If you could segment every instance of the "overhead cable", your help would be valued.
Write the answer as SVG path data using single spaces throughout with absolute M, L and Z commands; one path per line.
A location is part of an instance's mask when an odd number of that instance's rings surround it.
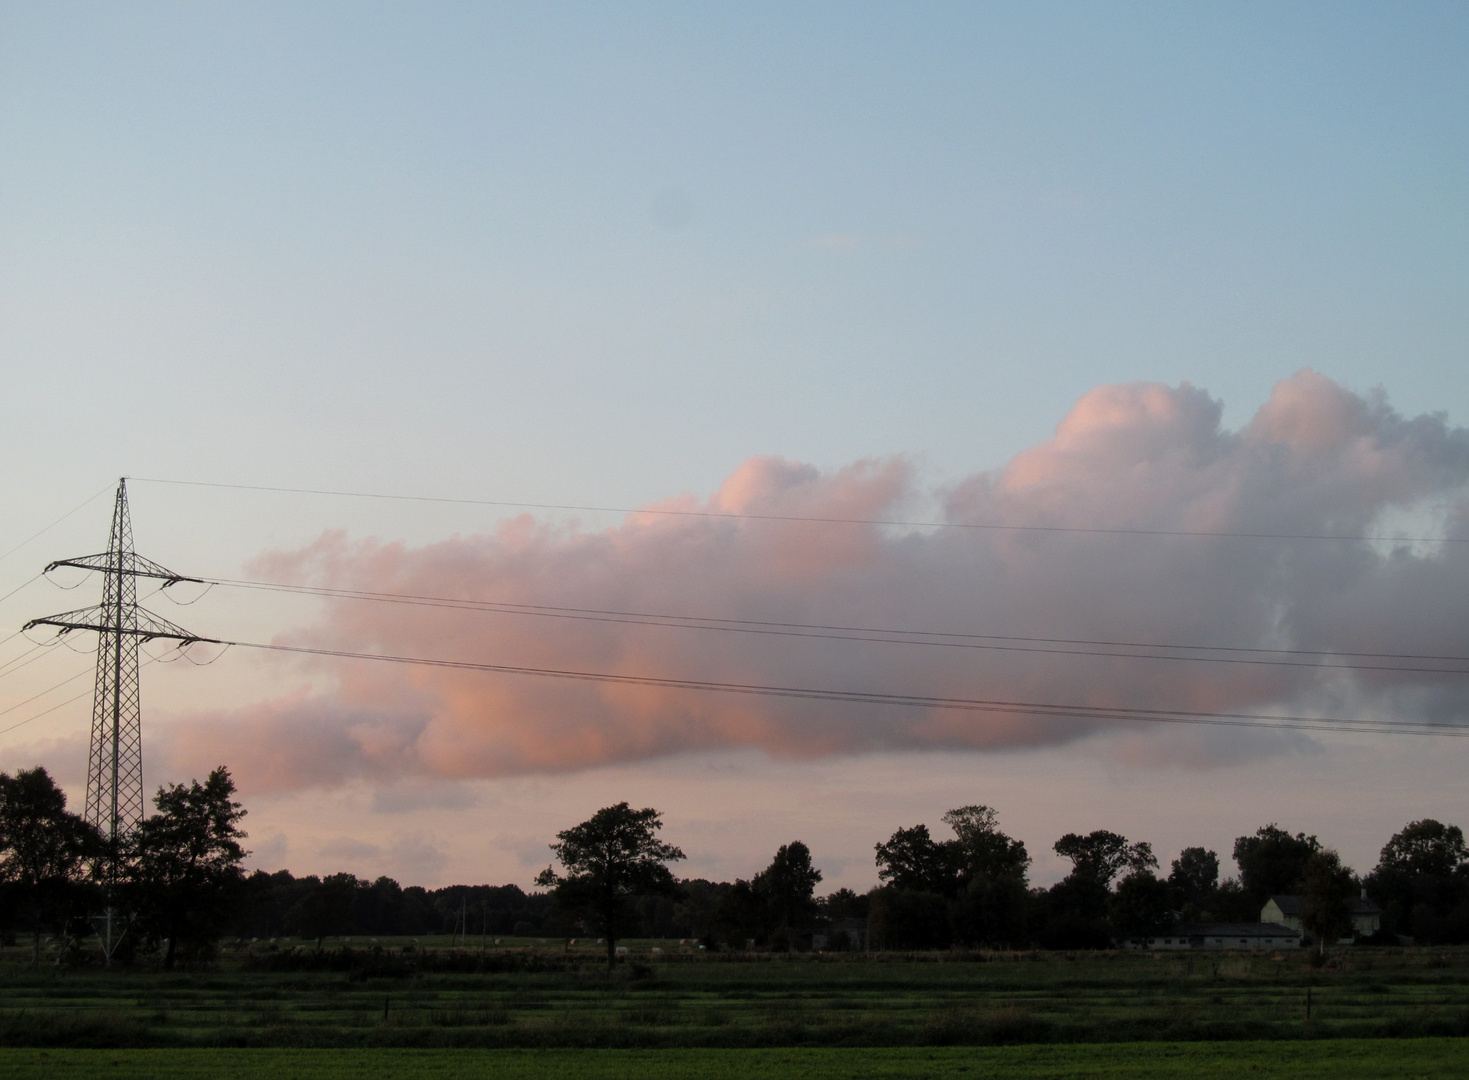
M 748 684 L 425 658 L 268 643 L 232 642 L 239 647 L 279 653 L 371 661 L 454 670 L 517 675 L 573 681 L 657 687 L 739 695 L 1025 716 L 1057 719 L 1211 725 L 1287 730 L 1469 736 L 1469 726 L 1428 721 L 1399 722 L 1378 720 L 1185 710 L 1168 710 L 895 694 L 880 692 Z
M 204 578 L 209 584 L 241 589 L 434 608 L 620 624 L 785 637 L 1057 655 L 1107 657 L 1361 671 L 1383 671 L 1448 675 L 1469 675 L 1469 668 L 1428 667 L 1397 663 L 1328 663 L 1319 661 L 1335 658 L 1386 661 L 1390 660 L 1469 664 L 1469 656 L 1167 644 L 1150 642 L 1032 637 L 741 619 L 549 605 L 526 604 L 221 578 Z M 1271 659 L 1278 656 L 1317 657 L 1315 661 Z M 1232 655 L 1187 655 L 1199 653 L 1224 653 Z
M 0 666 L 0 679 L 8 676 L 30 665 L 43 657 L 34 654 L 55 644 L 54 640 L 50 642 L 42 642 L 34 643 L 31 648 L 20 654 L 11 660 Z
M 80 694 L 53 705 L 34 715 L 0 730 L 0 736 L 13 731 L 79 700 L 92 696 L 93 690 L 87 690 Z M 146 666 L 156 660 L 152 656 L 140 662 L 140 668 Z M 52 689 L 58 689 L 62 683 Z
M 933 521 L 921 521 L 787 514 L 770 514 L 646 507 L 640 508 L 430 496 L 155 478 L 129 477 L 133 482 L 251 491 L 473 506 L 692 518 L 855 525 L 1010 532 L 1175 537 L 1204 537 L 1282 540 L 1407 543 L 1469 543 L 1469 537 L 1399 537 L 1360 535 L 1102 527 Z
M 0 602 L 4 602 L 44 576 L 42 572 L 34 576 L 4 595 L 0 597 Z
M 84 670 L 46 689 L 4 709 L 0 709 L 0 716 L 6 715 L 27 704 L 47 695 L 76 680 L 92 673 L 90 670 Z
M 111 489 L 111 483 L 101 489 L 48 525 L 6 551 L 0 554 L 0 560 L 7 558 L 84 508 L 98 497 Z

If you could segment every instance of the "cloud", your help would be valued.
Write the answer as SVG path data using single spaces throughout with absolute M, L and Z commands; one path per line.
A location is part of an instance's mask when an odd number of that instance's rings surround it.
M 316 844 L 317 855 L 336 864 L 346 863 L 356 875 L 371 878 L 384 872 L 406 883 L 437 880 L 449 859 L 430 838 L 415 833 L 397 835 L 387 847 L 348 836 L 333 837 Z
M 382 854 L 382 849 L 377 845 L 346 836 L 342 836 L 329 839 L 317 845 L 319 854 L 331 858 L 361 861 L 378 857 Z
M 71 791 L 67 806 L 74 812 L 83 812 L 89 749 L 89 732 L 82 731 L 54 738 L 41 738 L 34 741 L 5 748 L 0 754 L 0 770 L 11 772 L 42 765 L 59 785 Z
M 375 813 L 400 814 L 426 809 L 465 810 L 476 805 L 476 794 L 462 783 L 426 782 L 408 779 L 385 786 L 376 787 L 372 794 L 370 808 Z
M 249 856 L 248 863 L 253 867 L 272 870 L 286 864 L 292 849 L 289 837 L 277 829 L 267 829 L 261 834 L 250 834 L 249 839 Z
M 489 535 L 457 537 L 421 547 L 328 533 L 307 548 L 264 556 L 253 571 L 274 580 L 502 603 L 741 620 L 1055 638 L 1469 656 L 1469 626 L 1460 609 L 1469 574 L 1469 544 L 1391 545 L 1281 539 L 1285 535 L 1363 535 L 1384 519 L 1433 508 L 1456 537 L 1469 537 L 1469 434 L 1437 416 L 1401 417 L 1378 395 L 1359 397 L 1308 370 L 1282 382 L 1243 430 L 1221 428 L 1221 403 L 1189 384 L 1101 386 L 1080 399 L 1049 440 L 936 495 L 951 524 L 1041 527 L 910 529 L 781 519 L 797 516 L 889 521 L 931 497 L 904 459 L 869 460 L 831 471 L 770 456 L 746 460 L 706 502 L 684 495 L 649 509 L 747 515 L 742 518 L 635 513 L 617 527 L 592 534 L 519 516 Z M 1060 718 L 949 712 L 322 660 L 308 671 L 336 679 L 331 693 L 301 691 L 242 709 L 180 719 L 164 736 L 165 754 L 180 769 L 228 761 L 247 791 L 416 778 L 457 779 L 557 772 L 717 748 L 754 748 L 781 758 L 948 748 L 993 751 L 1071 742 L 1117 726 Z M 1115 707 L 1441 719 L 1463 715 L 1469 679 L 1415 672 L 1204 663 L 851 641 L 631 625 L 610 614 L 603 621 L 339 601 L 283 641 L 332 649 L 685 679 Z M 1148 725 L 1132 725 L 1127 759 L 1203 765 L 1247 754 L 1304 751 L 1301 736 L 1156 738 Z M 1251 534 L 1251 538 L 1044 531 L 1094 529 Z

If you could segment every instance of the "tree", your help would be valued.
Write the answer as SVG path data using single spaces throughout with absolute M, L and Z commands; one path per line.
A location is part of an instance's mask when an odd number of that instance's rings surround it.
M 951 810 L 944 814 L 943 820 L 956 833 L 956 840 L 952 842 L 954 854 L 952 860 L 962 878 L 971 881 L 978 877 L 1024 876 L 1031 860 L 1023 842 L 1012 839 L 998 829 L 996 810 L 984 805 L 972 805 Z
M 971 805 L 950 810 L 943 815 L 943 821 L 956 833 L 953 840 L 934 841 L 925 823 L 896 831 L 887 842 L 876 845 L 876 859 L 880 879 L 899 889 L 940 894 L 952 898 L 961 892 L 972 882 L 980 878 L 1019 877 L 1022 881 L 1031 860 L 1023 842 L 1012 839 L 998 829 L 996 812 L 987 805 Z
M 761 935 L 764 929 L 764 912 L 761 899 L 749 881 L 737 879 L 733 884 L 723 887 L 715 903 L 711 921 L 711 935 L 731 948 L 744 949 Z
M 1316 837 L 1298 833 L 1294 835 L 1272 823 L 1257 830 L 1254 836 L 1236 838 L 1233 850 L 1234 859 L 1240 870 L 1242 885 L 1257 908 L 1264 905 L 1272 895 L 1299 893 L 1306 862 L 1322 847 Z
M 886 887 L 875 890 L 870 896 L 869 931 L 873 947 L 880 949 L 940 949 L 949 947 L 951 939 L 949 903 L 942 895 L 927 891 Z
M 1202 847 L 1191 847 L 1183 849 L 1178 858 L 1172 861 L 1168 884 L 1175 892 L 1181 904 L 1191 905 L 1196 911 L 1202 911 L 1218 888 L 1219 860 L 1218 854 Z
M 1131 843 L 1124 836 L 1105 830 L 1097 830 L 1085 835 L 1067 833 L 1052 846 L 1056 852 L 1072 861 L 1073 868 L 1070 874 L 1044 893 L 1044 900 L 1036 905 L 1040 920 L 1038 938 L 1051 948 L 1086 948 L 1107 947 L 1115 933 L 1108 917 L 1115 903 L 1110 884 L 1124 870 L 1152 877 L 1151 871 L 1158 863 L 1147 842 Z
M 1148 869 L 1139 869 L 1127 873 L 1119 883 L 1109 902 L 1109 916 L 1118 938 L 1144 938 L 1153 936 L 1167 929 L 1171 922 L 1170 912 L 1171 892 L 1168 883 L 1159 879 Z
M 1026 874 L 1031 860 L 1023 842 L 1009 837 L 999 830 L 996 811 L 986 805 L 971 805 L 948 811 L 943 818 L 957 836 L 950 844 L 951 858 L 960 887 L 950 914 L 956 940 L 974 944 L 1012 943 L 1023 939 L 1026 924 L 1025 911 L 1028 901 Z
M 1317 939 L 1323 954 L 1327 945 L 1352 933 L 1351 901 L 1357 890 L 1355 877 L 1350 869 L 1343 866 L 1337 853 L 1329 848 L 1311 853 L 1301 874 L 1302 923 Z
M 949 907 L 954 940 L 969 945 L 1013 945 L 1025 941 L 1027 925 L 1027 909 L 1030 898 L 1024 875 L 1018 872 L 974 875 Z
M 1149 844 L 1145 842 L 1129 843 L 1124 836 L 1105 830 L 1096 830 L 1084 836 L 1073 833 L 1066 834 L 1054 844 L 1055 852 L 1073 861 L 1072 878 L 1096 883 L 1106 888 L 1119 873 L 1126 869 L 1137 871 L 1155 868 L 1158 864 Z
M 910 828 L 896 830 L 887 842 L 875 845 L 879 879 L 903 890 L 937 893 L 947 895 L 954 893 L 957 881 L 950 848 L 933 840 L 926 825 L 920 824 Z
M 918 947 L 916 943 L 955 940 L 971 943 L 1017 941 L 1024 935 L 1027 894 L 1026 872 L 1031 860 L 1023 842 L 1012 839 L 999 830 L 996 811 L 978 803 L 949 810 L 941 819 L 955 832 L 953 840 L 935 841 L 924 824 L 897 830 L 887 842 L 876 845 L 879 877 L 898 893 L 922 894 L 947 900 L 948 931 L 942 935 L 933 927 L 933 902 L 885 894 L 881 906 L 882 934 L 874 930 L 874 939 Z M 917 920 L 911 927 L 904 924 L 903 919 Z
M 163 968 L 172 969 L 179 942 L 194 946 L 208 945 L 221 934 L 243 890 L 242 860 L 248 854 L 239 843 L 246 835 L 237 827 L 247 812 L 233 798 L 237 790 L 227 768 L 219 766 L 204 781 L 160 787 L 153 801 L 158 812 L 139 824 L 129 839 L 126 894 L 146 931 L 167 944 Z
M 39 965 L 41 931 L 47 926 L 62 927 L 84 908 L 92 893 L 84 881 L 87 862 L 101 852 L 102 841 L 96 830 L 77 815 L 65 811 L 66 797 L 43 767 L 19 771 L 13 776 L 0 771 L 0 881 L 28 916 L 33 935 L 32 968 Z
M 353 910 L 357 892 L 365 885 L 349 873 L 338 873 L 326 877 L 312 887 L 300 901 L 292 913 L 297 928 L 302 935 L 316 940 L 318 951 L 322 947 L 325 937 L 353 932 Z
M 1207 921 L 1238 922 L 1258 921 L 1260 914 L 1260 907 L 1237 879 L 1229 878 L 1221 882 L 1209 900 Z
M 1446 826 L 1433 819 L 1424 819 L 1411 823 L 1391 838 L 1381 851 L 1378 866 L 1379 870 L 1438 877 L 1447 877 L 1469 866 L 1469 852 L 1462 830 L 1457 826 Z
M 812 865 L 809 849 L 799 840 L 779 848 L 770 866 L 756 875 L 751 884 L 765 906 L 767 927 L 774 932 L 808 929 L 818 911 L 813 891 L 822 878 L 821 872 Z
M 553 889 L 558 905 L 580 912 L 591 921 L 593 930 L 605 937 L 609 973 L 615 965 L 615 943 L 632 899 L 640 895 L 676 893 L 676 885 L 666 863 L 685 858 L 682 851 L 657 839 L 656 833 L 662 826 L 661 815 L 654 809 L 632 810 L 626 801 L 600 810 L 585 822 L 557 834 L 559 842 L 549 846 L 567 872 L 565 876 L 558 875 L 549 867 L 537 877 L 537 885 Z
M 1384 929 L 1409 933 L 1420 942 L 1453 943 L 1469 940 L 1469 855 L 1461 828 L 1429 819 L 1411 822 L 1389 840 L 1381 851 L 1378 865 L 1364 882 L 1370 895 L 1384 908 Z
M 865 919 L 868 913 L 869 899 L 867 895 L 859 895 L 849 888 L 843 887 L 819 899 L 817 903 L 824 916 L 832 920 L 857 918 Z

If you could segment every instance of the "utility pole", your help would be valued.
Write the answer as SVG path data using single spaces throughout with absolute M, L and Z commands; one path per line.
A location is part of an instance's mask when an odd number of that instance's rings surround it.
M 64 566 L 103 573 L 102 602 L 96 606 L 29 621 L 24 629 L 41 626 L 57 627 L 62 635 L 79 630 L 94 631 L 98 637 L 85 811 L 84 816 L 108 841 L 107 863 L 104 869 L 109 896 L 104 943 L 105 955 L 109 963 L 115 946 L 112 894 L 116 880 L 120 841 L 144 816 L 143 760 L 138 653 L 141 643 L 156 639 L 177 641 L 181 647 L 210 639 L 199 637 L 140 607 L 137 602 L 137 578 L 161 580 L 164 587 L 199 580 L 176 574 L 134 552 L 125 478 L 118 484 L 108 546 L 104 553 L 54 561 L 45 568 L 47 573 Z

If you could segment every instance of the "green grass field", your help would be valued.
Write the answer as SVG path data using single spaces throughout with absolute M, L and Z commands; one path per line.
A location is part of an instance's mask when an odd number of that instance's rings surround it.
M 973 1080 L 980 1078 L 1226 1078 L 1457 1078 L 1469 1073 L 1469 1042 L 1458 1039 L 1326 1040 L 1293 1042 L 1153 1043 L 985 1048 L 895 1048 L 722 1050 L 232 1050 L 0 1050 L 0 1073 L 14 1080 L 58 1080 L 102 1076 L 118 1080 L 208 1077 L 220 1080 L 334 1080 L 351 1076 L 390 1080 L 461 1080 L 491 1076 L 498 1080 L 650 1080 L 751 1080 L 755 1078 L 882 1080 L 909 1078 Z
M 208 968 L 171 973 L 47 965 L 32 973 L 18 949 L 0 957 L 0 1047 L 67 1049 L 229 1048 L 679 1050 L 1061 1046 L 1088 1043 L 1194 1043 L 1272 1039 L 1298 1046 L 1330 1039 L 1469 1037 L 1469 949 L 1341 949 L 1322 967 L 1305 954 L 1024 953 L 845 956 L 651 954 L 609 976 L 596 958 L 532 946 L 517 950 L 345 953 L 337 949 L 256 955 L 230 950 Z

